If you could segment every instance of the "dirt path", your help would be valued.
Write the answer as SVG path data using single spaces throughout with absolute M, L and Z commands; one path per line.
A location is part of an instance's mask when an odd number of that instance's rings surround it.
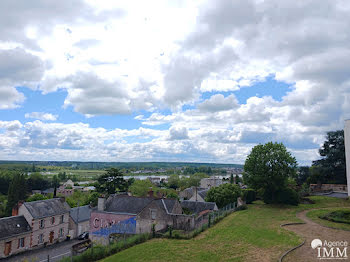
M 330 259 L 322 260 L 317 258 L 317 249 L 311 249 L 311 241 L 314 239 L 320 239 L 323 243 L 324 240 L 331 241 L 346 241 L 350 244 L 350 231 L 346 231 L 338 229 L 334 229 L 328 228 L 314 222 L 306 217 L 306 213 L 311 210 L 306 210 L 297 214 L 297 217 L 304 221 L 307 224 L 293 225 L 283 227 L 294 232 L 301 236 L 306 240 L 304 245 L 288 254 L 283 260 L 283 262 L 287 262 L 322 261 L 350 261 L 350 247 L 348 247 L 347 252 L 349 258 L 340 260 L 341 259 Z

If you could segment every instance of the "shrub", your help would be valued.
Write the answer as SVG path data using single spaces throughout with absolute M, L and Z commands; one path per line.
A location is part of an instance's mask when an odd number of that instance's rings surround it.
M 293 205 L 298 205 L 300 201 L 299 197 L 296 191 L 290 188 L 285 188 L 284 190 L 278 191 L 277 195 L 277 199 L 278 203 Z
M 238 207 L 234 210 L 238 211 L 245 210 L 248 208 L 246 205 L 242 205 Z
M 256 200 L 256 194 L 255 190 L 251 189 L 244 189 L 243 192 L 243 198 L 246 202 L 247 204 L 251 204 L 252 202 Z

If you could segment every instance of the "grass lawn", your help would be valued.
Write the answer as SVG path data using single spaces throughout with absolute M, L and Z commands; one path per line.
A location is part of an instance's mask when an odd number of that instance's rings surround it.
M 311 197 L 317 203 L 310 205 L 301 205 L 297 207 L 287 206 L 266 205 L 259 201 L 249 206 L 247 210 L 237 212 L 233 213 L 214 226 L 193 239 L 187 240 L 154 239 L 125 250 L 121 252 L 102 260 L 103 262 L 122 261 L 229 261 L 277 261 L 282 253 L 301 242 L 301 238 L 295 234 L 280 227 L 280 223 L 299 222 L 301 221 L 295 216 L 297 212 L 305 209 L 331 207 L 350 206 L 350 202 L 345 200 L 327 197 Z
M 334 222 L 319 218 L 319 216 L 322 216 L 330 212 L 339 210 L 350 211 L 350 207 L 348 208 L 341 208 L 343 209 L 335 208 L 331 208 L 316 210 L 309 211 L 306 215 L 307 217 L 311 219 L 315 222 L 322 225 L 334 228 L 336 228 L 350 231 L 350 224 L 340 223 L 338 223 Z

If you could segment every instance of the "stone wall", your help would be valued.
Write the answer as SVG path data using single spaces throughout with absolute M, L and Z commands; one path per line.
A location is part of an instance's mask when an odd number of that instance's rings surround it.
M 30 247 L 40 246 L 46 244 L 48 245 L 65 240 L 69 232 L 69 212 L 63 214 L 64 218 L 61 224 L 61 215 L 53 216 L 40 219 L 33 219 L 26 207 L 22 205 L 19 209 L 19 215 L 24 215 L 28 223 L 32 228 Z M 39 244 L 39 238 L 40 234 L 43 234 L 43 242 Z M 44 227 L 40 229 L 40 220 L 44 220 Z M 50 244 L 50 233 L 53 232 L 53 240 Z M 61 227 L 63 230 L 63 234 L 64 235 L 60 236 L 60 231 Z M 50 220 L 54 217 L 54 223 Z
M 332 191 L 343 192 L 347 192 L 348 190 L 347 185 L 343 184 L 310 184 L 310 190 L 313 192 L 317 192 Z
M 4 253 L 5 249 L 5 243 L 7 242 L 11 242 L 11 252 L 9 255 L 17 254 L 18 253 L 28 250 L 30 247 L 30 238 L 31 234 L 30 233 L 26 233 L 21 235 L 9 238 L 2 240 L 0 240 L 0 258 L 4 258 L 6 257 Z M 22 239 L 20 238 L 24 238 L 24 247 L 19 247 L 19 239 Z

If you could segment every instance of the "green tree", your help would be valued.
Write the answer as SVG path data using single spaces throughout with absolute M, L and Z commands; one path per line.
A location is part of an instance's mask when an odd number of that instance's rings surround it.
M 8 192 L 8 199 L 6 207 L 6 213 L 9 217 L 10 216 L 12 212 L 12 208 L 17 204 L 19 200 L 25 200 L 26 198 L 26 184 L 25 175 L 23 174 L 15 174 L 10 184 Z
M 237 202 L 237 198 L 241 196 L 241 190 L 239 186 L 234 184 L 232 184 L 226 183 L 228 184 L 223 184 L 217 187 L 212 187 L 208 192 L 205 200 L 209 202 L 214 202 L 217 204 L 218 208 L 221 208 L 231 203 Z
M 47 197 L 42 195 L 43 194 L 35 194 L 31 196 L 26 199 L 26 202 L 30 202 L 39 200 L 43 200 L 48 199 Z
M 123 174 L 119 169 L 115 168 L 110 168 L 112 169 L 108 169 L 106 174 L 102 175 L 98 178 L 98 191 L 104 193 L 113 194 L 117 192 L 123 192 L 127 191 L 128 187 L 127 181 L 124 179 Z
M 301 185 L 306 182 L 310 175 L 310 167 L 306 166 L 300 166 L 302 167 L 298 167 L 297 176 L 297 177 L 296 181 L 298 185 Z
M 151 188 L 155 187 L 154 186 L 148 179 L 144 180 L 137 180 L 129 187 L 129 191 L 131 192 L 133 196 L 143 197 L 147 196 L 150 189 Z
M 326 140 L 323 145 L 319 150 L 319 152 L 322 158 L 313 162 L 313 166 L 321 167 L 326 175 L 325 178 L 325 182 L 329 183 L 333 183 L 346 184 L 346 165 L 345 156 L 344 133 L 343 129 L 337 131 L 327 132 Z
M 280 193 L 288 190 L 286 190 L 288 183 L 288 178 L 295 178 L 296 174 L 297 164 L 296 159 L 290 154 L 282 143 L 274 143 L 270 142 L 264 145 L 256 145 L 246 159 L 244 166 L 244 182 L 249 186 L 257 191 L 262 193 L 263 197 L 265 203 L 280 203 L 283 197 L 284 200 L 284 194 L 282 198 Z
M 41 173 L 37 172 L 36 173 L 32 173 L 27 179 L 27 188 L 28 192 L 31 192 L 33 190 L 43 190 L 48 188 L 50 184 L 50 181 L 45 178 Z
M 98 199 L 100 195 L 98 192 L 91 192 L 88 197 L 88 203 L 85 204 L 90 204 L 95 207 L 95 205 L 96 207 L 98 203 Z

